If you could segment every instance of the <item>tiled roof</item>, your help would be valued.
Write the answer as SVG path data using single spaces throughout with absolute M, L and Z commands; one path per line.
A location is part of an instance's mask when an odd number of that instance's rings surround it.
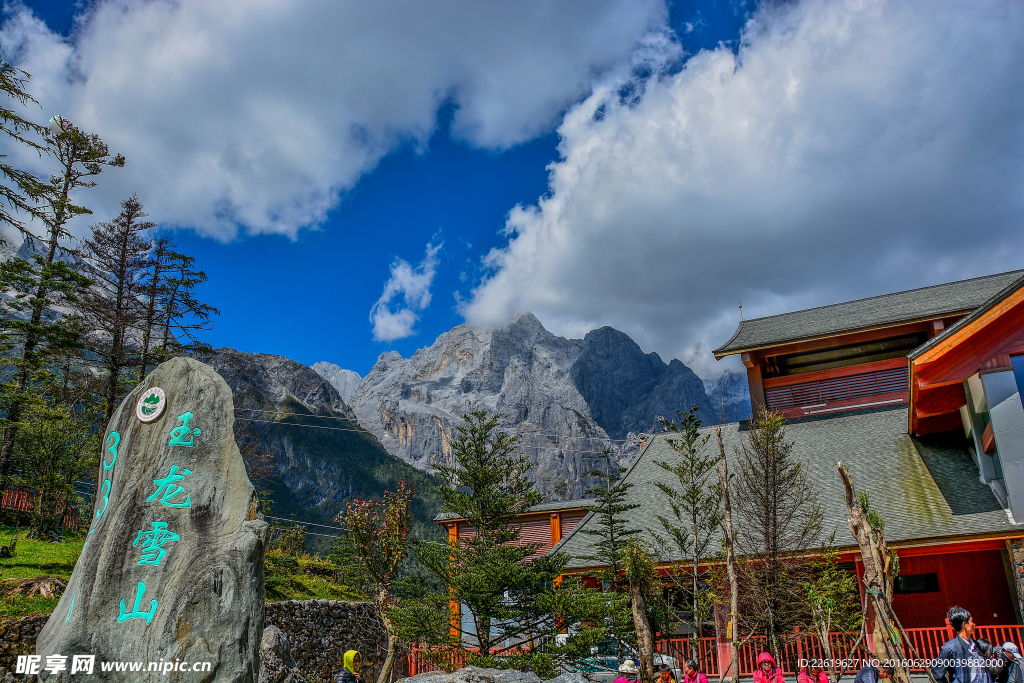
M 1024 275 L 1012 281 L 982 304 L 971 313 L 958 321 L 942 332 L 912 351 L 909 355 L 911 359 L 918 357 L 926 351 L 940 344 L 958 331 L 983 315 L 1018 290 L 1024 285 Z
M 844 489 L 833 462 L 844 461 L 858 490 L 867 491 L 886 523 L 886 539 L 892 542 L 995 533 L 1024 533 L 1024 525 L 1014 525 L 989 488 L 978 480 L 978 469 L 967 452 L 958 446 L 936 438 L 912 439 L 906 432 L 907 413 L 905 406 L 854 412 L 823 418 L 803 418 L 791 421 L 786 428 L 786 439 L 794 442 L 793 454 L 803 463 L 809 485 L 815 488 L 824 513 L 824 537 L 836 530 L 836 542 L 839 547 L 856 545 L 847 527 Z M 672 517 L 666 496 L 651 482 L 668 480 L 656 461 L 671 461 L 678 456 L 665 439 L 660 433 L 649 442 L 625 477 L 632 484 L 628 499 L 642 506 L 627 513 L 631 527 L 642 530 L 641 536 L 651 539 L 647 530 L 661 528 L 656 515 Z M 595 553 L 590 546 L 597 538 L 580 532 L 584 528 L 596 528 L 593 511 L 555 548 L 577 558 Z M 743 422 L 721 425 L 731 475 L 739 472 L 738 451 L 748 436 Z M 573 558 L 568 568 L 582 568 L 593 563 Z M 712 436 L 705 447 L 717 451 L 717 440 Z
M 593 506 L 595 502 L 593 499 L 580 499 L 567 501 L 543 503 L 533 506 L 529 509 L 529 513 L 546 512 L 551 511 L 575 509 L 587 509 Z M 454 519 L 463 519 L 453 513 L 443 513 L 436 516 L 433 521 L 437 522 Z
M 1024 270 L 1014 271 L 900 292 L 826 306 L 742 321 L 733 336 L 713 353 L 717 357 L 792 342 L 821 338 L 843 333 L 889 326 L 912 321 L 932 319 L 974 310 L 1024 274 Z

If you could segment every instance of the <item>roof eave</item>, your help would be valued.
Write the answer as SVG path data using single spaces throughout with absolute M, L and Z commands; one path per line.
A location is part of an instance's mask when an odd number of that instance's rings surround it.
M 813 342 L 854 334 L 862 333 L 915 324 L 960 315 L 967 315 L 977 309 L 961 309 L 937 315 L 933 315 L 919 318 L 898 321 L 888 324 L 844 330 L 831 334 L 783 340 L 761 345 L 740 348 L 728 351 L 720 354 L 722 347 L 714 352 L 716 359 L 731 355 L 774 348 L 779 346 Z

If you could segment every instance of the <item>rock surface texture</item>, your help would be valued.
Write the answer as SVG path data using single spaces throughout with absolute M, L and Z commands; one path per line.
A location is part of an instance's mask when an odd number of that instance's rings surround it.
M 274 625 L 267 625 L 264 630 L 260 648 L 260 669 L 258 683 L 305 683 L 305 678 L 297 667 L 291 654 L 288 636 Z
M 338 390 L 339 394 L 346 403 L 350 403 L 361 378 L 359 374 L 351 370 L 344 369 L 335 364 L 321 361 L 313 364 L 311 368 L 325 379 Z
M 419 538 L 437 530 L 431 519 L 436 512 L 434 483 L 428 476 L 388 453 L 373 435 L 360 428 L 350 407 L 344 402 L 336 388 L 310 368 L 280 356 L 240 352 L 224 347 L 202 358 L 222 376 L 232 391 L 235 409 L 235 437 L 246 460 L 250 476 L 270 492 L 275 516 L 330 524 L 349 498 L 379 496 L 386 490 L 393 490 L 403 478 L 415 487 L 417 495 L 413 505 Z
M 290 601 L 266 604 L 266 623 L 278 628 L 287 635 L 291 654 L 300 670 L 310 676 L 318 676 L 321 680 L 333 682 L 342 669 L 344 652 L 353 648 L 361 653 L 363 662 L 363 681 L 374 682 L 386 658 L 386 634 L 374 607 L 371 603 L 322 600 Z M 402 671 L 400 665 L 395 667 L 398 676 Z
M 447 673 L 443 671 L 433 671 L 415 675 L 401 680 L 409 683 L 541 683 L 541 680 L 537 674 L 532 672 L 522 672 L 514 669 L 506 670 L 468 666 L 451 673 Z
M 17 656 L 33 654 L 36 638 L 48 619 L 49 615 L 33 615 L 25 617 L 0 620 L 0 675 L 15 671 Z
M 523 451 L 538 464 L 530 474 L 549 500 L 580 498 L 593 482 L 586 477 L 603 448 L 611 448 L 620 463 L 630 463 L 640 450 L 635 434 L 652 430 L 659 415 L 674 416 L 674 410 L 698 405 L 702 419 L 714 422 L 716 414 L 700 379 L 677 359 L 666 365 L 657 354 L 646 354 L 625 334 L 608 327 L 590 332 L 584 339 L 567 339 L 551 334 L 533 314 L 523 314 L 504 327 L 482 330 L 463 324 L 439 336 L 433 345 L 416 351 L 411 358 L 403 358 L 396 352 L 383 353 L 367 376 L 360 382 L 351 402 L 360 424 L 372 432 L 390 452 L 424 470 L 450 460 L 450 440 L 464 413 L 480 409 L 503 413 L 503 428 L 520 435 Z
M 102 680 L 169 680 L 255 682 L 259 673 L 258 650 L 263 628 L 263 554 L 269 528 L 257 513 L 255 492 L 234 439 L 231 389 L 212 368 L 189 358 L 176 358 L 161 365 L 120 404 L 105 432 L 96 503 L 87 541 L 63 596 L 37 640 L 36 654 L 68 656 L 67 669 L 44 680 L 71 680 L 72 655 L 96 655 L 95 674 Z M 136 418 L 136 404 L 155 386 L 166 392 L 166 407 L 156 420 L 145 424 Z M 148 661 L 210 662 L 210 670 L 204 673 L 145 673 Z M 100 661 L 143 661 L 143 673 L 100 673 Z

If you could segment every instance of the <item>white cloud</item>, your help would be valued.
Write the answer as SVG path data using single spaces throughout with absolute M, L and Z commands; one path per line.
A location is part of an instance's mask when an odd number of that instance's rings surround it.
M 1013 3 L 956 3 L 811 0 L 767 5 L 747 25 L 738 55 L 724 48 L 695 54 L 680 73 L 648 80 L 639 102 L 620 102 L 620 82 L 607 80 L 568 114 L 559 129 L 562 160 L 552 165 L 549 191 L 535 206 L 513 208 L 507 221 L 510 242 L 484 259 L 491 271 L 462 309 L 470 321 L 489 324 L 523 308 L 534 312 L 555 332 L 573 335 L 609 323 L 631 334 L 643 347 L 688 360 L 706 375 L 722 369 L 709 352 L 728 339 L 738 322 L 737 299 L 742 297 L 747 318 L 1024 266 L 1024 41 L 1024 5 Z
M 426 309 L 432 299 L 430 290 L 438 263 L 437 255 L 443 245 L 427 244 L 424 259 L 415 268 L 403 259 L 396 258 L 390 266 L 391 275 L 385 286 L 381 296 L 371 309 L 370 320 L 373 325 L 373 335 L 375 340 L 388 342 L 414 335 L 413 327 L 419 318 L 419 313 Z M 402 301 L 394 311 L 395 301 L 400 296 Z
M 16 6 L 0 30 L 0 44 L 19 66 L 34 74 L 30 89 L 45 108 L 41 120 L 60 112 L 128 157 L 126 171 L 106 174 L 91 205 L 116 212 L 117 201 L 137 190 L 155 221 L 192 227 L 227 240 L 235 235 L 239 225 L 253 233 L 295 233 L 299 228 L 320 223 L 342 194 L 385 155 L 407 141 L 423 146 L 435 128 L 438 107 L 448 99 L 455 103 L 453 134 L 470 144 L 491 149 L 504 149 L 554 127 L 565 107 L 587 95 L 595 77 L 627 58 L 639 39 L 665 22 L 666 11 L 662 0 L 624 0 L 477 2 L 469 0 L 346 2 L 292 2 L 288 0 L 101 0 L 81 19 L 70 41 L 54 34 L 22 7 Z

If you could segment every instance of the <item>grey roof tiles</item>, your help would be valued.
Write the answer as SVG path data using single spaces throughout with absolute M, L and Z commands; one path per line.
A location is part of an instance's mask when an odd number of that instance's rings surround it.
M 891 542 L 998 533 L 1021 533 L 1024 527 L 1013 524 L 989 487 L 979 481 L 977 468 L 968 453 L 947 437 L 915 440 L 906 433 L 907 413 L 905 406 L 855 412 L 823 418 L 805 418 L 791 421 L 786 428 L 787 439 L 794 442 L 793 454 L 804 464 L 808 485 L 815 488 L 824 513 L 824 537 L 835 531 L 839 547 L 855 545 L 848 528 L 843 486 L 833 462 L 840 460 L 846 464 L 857 488 L 868 492 L 873 505 L 886 521 L 885 536 Z M 665 473 L 656 463 L 678 457 L 660 433 L 649 442 L 625 477 L 633 485 L 628 498 L 643 505 L 625 514 L 630 524 L 650 540 L 647 530 L 659 528 L 658 515 L 671 516 L 666 496 L 651 482 L 666 481 Z M 591 512 L 555 549 L 574 556 L 568 568 L 581 568 L 594 564 L 577 558 L 594 553 L 590 546 L 596 538 L 580 532 L 586 528 L 596 528 L 595 513 Z M 738 452 L 746 438 L 745 422 L 722 425 L 723 438 L 731 474 L 738 473 Z M 705 447 L 717 451 L 717 443 L 713 435 Z
M 911 321 L 932 319 L 976 309 L 1024 274 L 1024 269 L 830 305 L 742 321 L 733 336 L 723 345 L 714 351 L 715 357 L 791 342 L 821 338 L 841 333 L 889 326 Z

